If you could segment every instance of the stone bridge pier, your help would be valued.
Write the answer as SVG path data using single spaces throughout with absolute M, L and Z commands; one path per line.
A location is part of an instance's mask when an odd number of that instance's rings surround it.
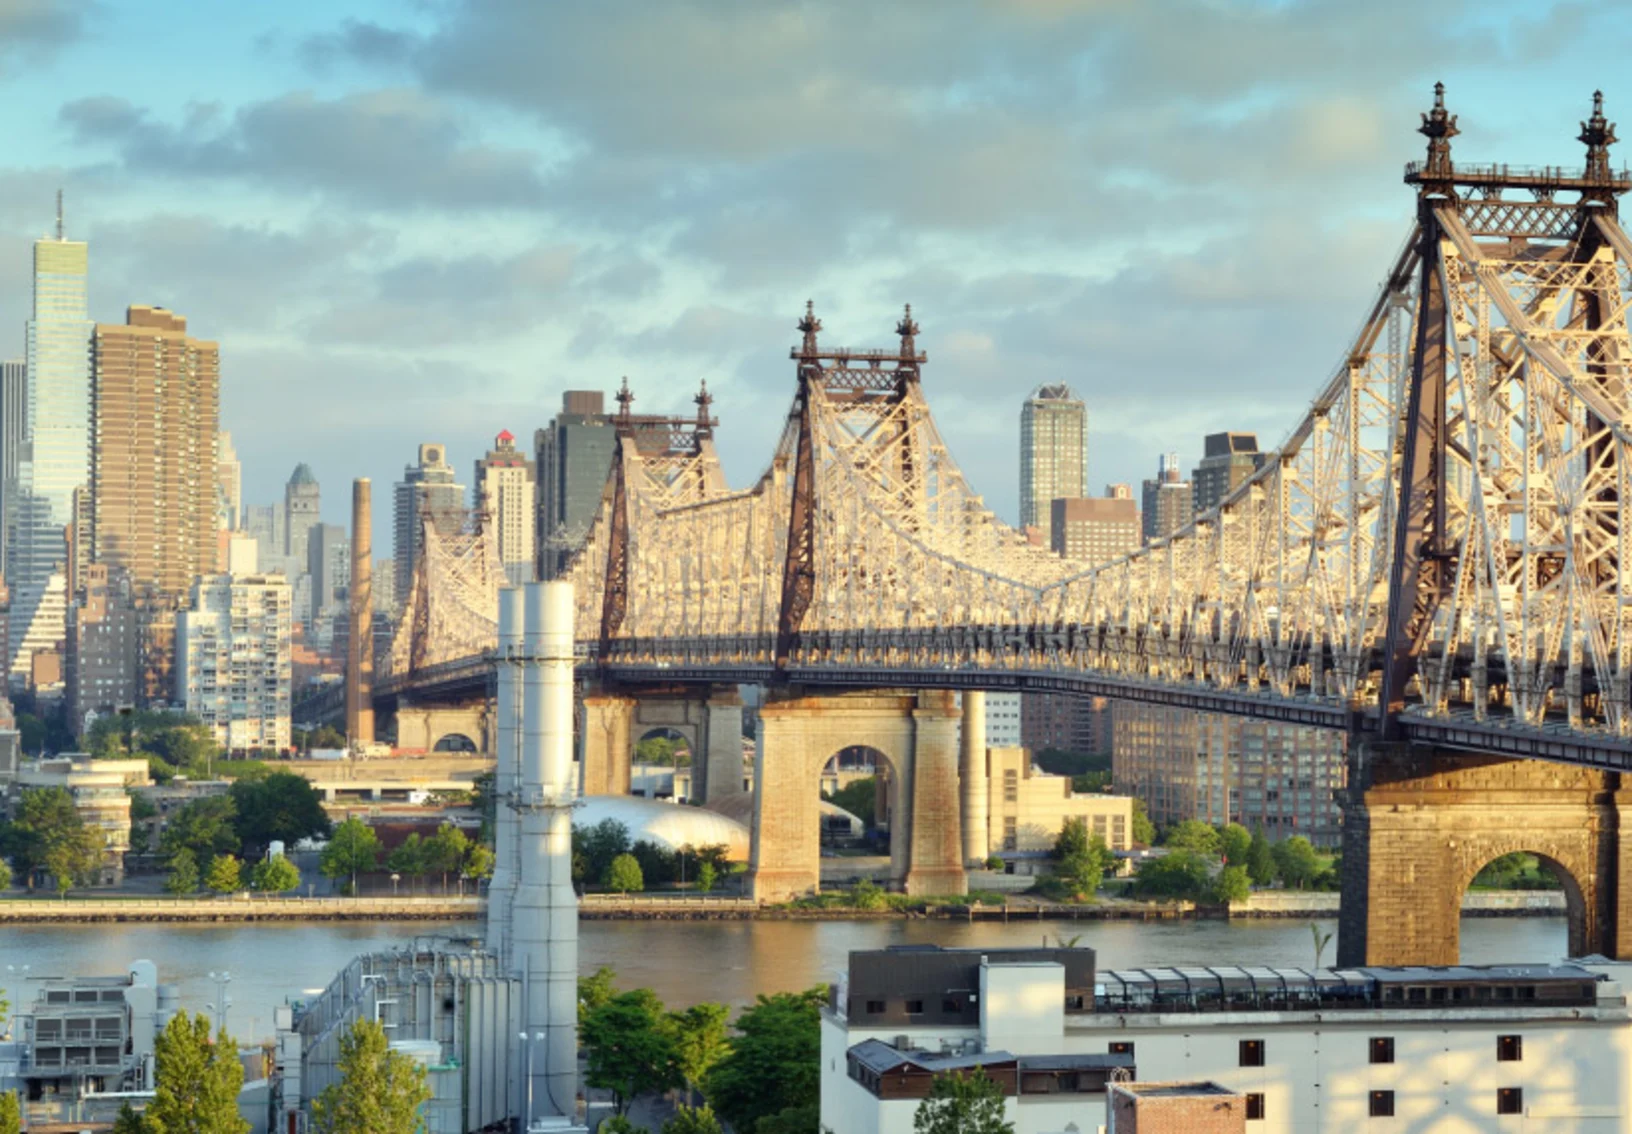
M 631 789 L 631 766 L 634 747 L 647 732 L 660 729 L 676 732 L 685 740 L 692 755 L 692 800 L 702 802 L 742 790 L 743 764 L 742 735 L 742 702 L 735 686 L 714 688 L 655 691 L 604 687 L 586 690 L 582 703 L 583 718 L 579 753 L 582 791 L 584 795 L 628 794 Z
M 432 751 L 438 743 L 450 737 L 463 736 L 472 742 L 479 753 L 491 753 L 494 749 L 492 731 L 493 723 L 486 698 L 479 702 L 460 705 L 420 704 L 401 699 L 394 714 L 396 745 L 400 749 Z
M 1492 859 L 1513 852 L 1534 853 L 1561 878 L 1567 896 L 1570 955 L 1596 954 L 1632 960 L 1632 795 L 1617 774 L 1540 761 L 1485 756 L 1356 738 L 1351 744 L 1349 787 L 1344 810 L 1342 893 L 1337 956 L 1339 966 L 1458 964 L 1461 899 L 1475 875 Z
M 772 690 L 761 707 L 749 878 L 750 894 L 759 900 L 780 901 L 817 891 L 820 882 L 819 785 L 822 768 L 843 747 L 866 744 L 882 754 L 890 766 L 892 878 L 913 895 L 962 894 L 966 889 L 961 830 L 959 779 L 959 711 L 951 693 L 878 690 L 816 696 L 793 690 Z

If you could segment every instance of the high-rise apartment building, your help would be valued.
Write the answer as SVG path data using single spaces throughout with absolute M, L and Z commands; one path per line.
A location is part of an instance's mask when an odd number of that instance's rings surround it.
M 465 487 L 456 481 L 454 470 L 447 460 L 445 446 L 434 443 L 420 444 L 418 465 L 405 466 L 404 479 L 395 485 L 394 516 L 394 562 L 396 595 L 399 601 L 407 601 L 423 540 L 423 524 L 428 521 L 434 525 L 439 533 L 452 534 L 459 531 L 465 520 Z
M 1138 548 L 1142 544 L 1138 509 L 1130 494 L 1129 498 L 1062 498 L 1051 501 L 1051 548 L 1057 554 L 1085 564 L 1102 564 Z
M 1039 386 L 1024 403 L 1021 414 L 1021 455 L 1020 460 L 1021 526 L 1040 529 L 1044 546 L 1051 546 L 1051 501 L 1060 498 L 1080 498 L 1087 494 L 1087 417 L 1085 405 L 1064 383 Z
M 1143 480 L 1141 518 L 1143 539 L 1147 542 L 1165 537 L 1190 522 L 1194 513 L 1192 486 L 1182 479 L 1177 453 L 1170 453 L 1160 458 L 1158 478 Z
M 91 322 L 88 316 L 88 245 L 64 239 L 60 199 L 56 234 L 33 245 L 33 304 L 26 328 L 27 422 L 18 461 L 15 500 L 6 572 L 12 591 L 9 672 L 27 679 L 33 651 L 63 641 L 65 627 L 63 602 L 47 600 L 54 574 L 62 587 L 70 570 L 69 541 L 81 528 L 80 506 L 89 482 L 91 442 Z
M 1060 693 L 1028 693 L 1022 696 L 1021 744 L 1035 752 L 1052 750 L 1093 755 L 1108 755 L 1112 749 L 1111 726 L 1111 704 L 1106 698 L 1092 698 Z
M 216 480 L 201 473 L 218 468 L 219 360 L 217 344 L 189 337 L 184 317 L 157 307 L 131 306 L 124 325 L 96 324 L 93 335 L 93 438 L 90 510 L 93 561 L 126 570 L 138 601 L 175 608 L 186 596 L 196 575 L 212 572 L 217 561 L 218 491 Z
M 499 557 L 510 583 L 518 585 L 534 580 L 536 570 L 535 541 L 537 520 L 536 507 L 535 463 L 515 447 L 513 435 L 506 429 L 497 435 L 493 449 L 475 463 L 473 506 L 497 532 Z
M 307 570 L 311 591 L 309 612 L 302 613 L 302 619 L 309 628 L 331 620 L 343 607 L 342 599 L 351 578 L 351 544 L 346 527 L 332 524 L 317 524 L 310 529 L 307 542 L 308 547 Z M 308 640 L 313 637 L 309 629 Z
M 9 545 L 9 529 L 13 521 L 18 468 L 27 429 L 27 407 L 26 360 L 18 359 L 0 362 L 0 565 L 6 563 L 6 552 Z
M 1017 693 L 997 692 L 987 692 L 985 717 L 986 727 L 986 743 L 988 747 L 1015 747 L 1021 744 L 1022 695 Z
M 615 420 L 606 413 L 602 391 L 565 391 L 561 410 L 547 427 L 535 431 L 538 524 L 535 535 L 539 579 L 554 578 L 583 543 L 600 505 L 601 495 L 617 445 Z
M 139 673 L 142 626 L 128 570 L 95 563 L 87 566 L 78 601 L 70 606 L 65 666 L 70 728 L 77 734 L 87 728 L 91 720 L 140 703 Z
M 284 547 L 284 509 L 275 505 L 252 505 L 244 510 L 245 533 L 256 541 L 258 561 L 262 571 L 283 570 L 285 562 Z
M 372 577 L 372 608 L 376 615 L 391 615 L 397 607 L 395 560 L 390 558 L 375 559 Z
M 225 531 L 238 531 L 242 525 L 242 467 L 232 443 L 230 431 L 221 431 L 218 442 L 218 527 Z
M 1335 796 L 1346 784 L 1345 737 L 1337 731 L 1125 702 L 1117 705 L 1113 715 L 1113 779 L 1119 792 L 1142 798 L 1152 819 L 1161 826 L 1193 818 L 1215 825 L 1231 822 L 1262 829 L 1272 841 L 1299 834 L 1322 846 L 1337 846 L 1341 833 L 1341 811 Z
M 309 466 L 303 462 L 297 465 L 285 487 L 283 535 L 284 541 L 283 554 L 292 574 L 304 570 L 307 560 L 307 546 L 310 529 L 320 522 L 320 487 Z
M 1259 451 L 1255 434 L 1242 432 L 1227 432 L 1207 435 L 1204 440 L 1204 456 L 1192 473 L 1194 512 L 1201 513 L 1217 505 L 1256 470 L 1265 456 Z
M 291 587 L 282 574 L 241 576 L 213 575 L 200 578 L 193 587 L 191 606 L 176 618 L 176 699 L 184 708 L 210 726 L 218 742 L 233 752 L 282 751 L 290 746 L 291 647 Z

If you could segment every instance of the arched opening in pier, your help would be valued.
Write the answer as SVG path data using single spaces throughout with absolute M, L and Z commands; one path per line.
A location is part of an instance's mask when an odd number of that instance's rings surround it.
M 447 733 L 436 740 L 432 751 L 440 753 L 469 754 L 473 755 L 479 752 L 479 747 L 472 738 L 462 733 Z
M 691 741 L 682 731 L 671 727 L 657 726 L 648 729 L 635 740 L 633 751 L 633 762 L 642 765 L 664 767 L 688 767 L 692 762 Z
M 1588 908 L 1582 885 L 1569 868 L 1549 854 L 1525 849 L 1512 849 L 1490 858 L 1476 868 L 1461 891 L 1462 913 L 1459 959 L 1470 964 L 1553 961 L 1564 955 L 1578 956 L 1588 951 Z M 1486 918 L 1501 918 L 1500 922 L 1486 922 Z
M 852 745 L 839 750 L 824 763 L 820 775 L 820 791 L 824 806 L 820 812 L 820 838 L 825 863 L 841 858 L 872 859 L 890 854 L 890 836 L 894 778 L 888 757 L 881 750 L 865 745 Z M 845 872 L 830 869 L 825 872 L 831 875 Z

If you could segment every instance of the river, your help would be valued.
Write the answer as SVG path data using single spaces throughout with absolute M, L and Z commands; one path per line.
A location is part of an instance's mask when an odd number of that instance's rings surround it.
M 1309 922 L 1298 920 L 1217 921 L 1213 920 L 970 923 L 942 920 L 879 920 L 875 921 L 594 921 L 581 923 L 580 966 L 586 973 L 603 964 L 617 970 L 622 987 L 651 986 L 672 1008 L 712 999 L 741 1007 L 760 993 L 794 990 L 829 981 L 844 967 L 849 951 L 910 943 L 974 946 L 1036 945 L 1059 934 L 1096 949 L 1101 968 L 1183 964 L 1246 964 L 1308 967 L 1314 962 Z M 122 924 L 0 927 L 0 983 L 11 1001 L 19 1001 L 22 965 L 30 976 L 116 974 L 133 958 L 155 960 L 163 982 L 180 984 L 183 1004 L 195 1011 L 214 1001 L 217 989 L 209 973 L 228 971 L 229 1029 L 240 1037 L 263 1037 L 270 1031 L 271 1008 L 306 990 L 322 988 L 353 955 L 403 944 L 415 935 L 476 934 L 476 925 L 401 922 L 207 925 Z M 1556 961 L 1566 951 L 1566 926 L 1563 918 L 1475 918 L 1462 922 L 1462 958 L 1469 963 Z M 1335 959 L 1335 937 L 1322 959 L 1328 966 Z

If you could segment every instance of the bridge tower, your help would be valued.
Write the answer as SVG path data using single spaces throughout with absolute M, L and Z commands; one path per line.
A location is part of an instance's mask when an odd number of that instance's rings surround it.
M 1619 773 L 1405 742 L 1412 708 L 1442 706 L 1453 689 L 1479 714 L 1495 699 L 1535 717 L 1556 703 L 1545 690 L 1556 683 L 1572 726 L 1589 710 L 1624 705 L 1625 689 L 1589 689 L 1583 657 L 1607 648 L 1568 620 L 1563 625 L 1564 680 L 1550 672 L 1560 643 L 1550 631 L 1492 642 L 1505 628 L 1458 638 L 1445 628 L 1478 615 L 1481 587 L 1518 596 L 1579 587 L 1583 606 L 1600 591 L 1618 593 L 1624 468 L 1609 451 L 1620 442 L 1626 362 L 1611 340 L 1626 331 L 1615 258 L 1632 264 L 1632 248 L 1616 222 L 1619 198 L 1632 182 L 1609 166 L 1608 147 L 1617 140 L 1598 93 L 1578 139 L 1588 148 L 1583 171 L 1453 163 L 1450 142 L 1460 132 L 1437 83 L 1433 108 L 1421 117 L 1427 160 L 1407 166 L 1405 181 L 1418 189 L 1416 237 L 1395 271 L 1416 276 L 1413 342 L 1400 435 L 1388 608 L 1380 639 L 1379 733 L 1353 735 L 1345 813 L 1339 965 L 1457 963 L 1461 898 L 1474 876 L 1491 859 L 1514 850 L 1536 853 L 1562 877 L 1569 904 L 1570 952 L 1632 958 L 1632 816 Z M 1557 501 L 1558 526 L 1547 532 L 1467 487 L 1482 480 L 1526 493 L 1531 468 L 1569 469 L 1580 498 Z M 1499 388 L 1517 374 L 1526 400 L 1542 402 L 1557 385 L 1584 406 L 1563 432 L 1586 440 L 1561 459 L 1559 431 L 1538 429 L 1526 407 L 1502 403 Z M 1457 441 L 1456 419 L 1482 413 L 1503 424 L 1481 452 Z M 1454 534 L 1470 528 L 1484 532 L 1482 541 Z

